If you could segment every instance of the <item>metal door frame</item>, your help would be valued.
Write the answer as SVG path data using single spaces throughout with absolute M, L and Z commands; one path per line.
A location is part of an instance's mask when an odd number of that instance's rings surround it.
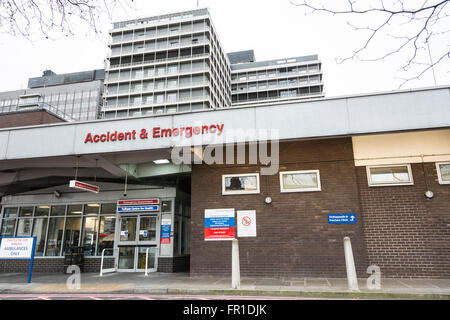
M 157 270 L 158 261 L 160 244 L 160 229 L 161 217 L 160 212 L 146 212 L 144 213 L 136 213 L 118 214 L 117 216 L 118 222 L 116 226 L 116 234 L 115 249 L 117 249 L 117 255 L 115 258 L 116 271 L 121 272 L 145 272 L 145 269 L 138 269 L 138 262 L 139 248 L 146 247 L 144 248 L 152 247 L 156 247 L 155 262 L 155 267 L 147 270 L 150 272 L 156 272 Z M 139 231 L 140 229 L 141 217 L 156 217 L 156 233 L 154 241 L 139 241 Z M 121 223 L 123 218 L 136 218 L 136 224 L 135 237 L 134 241 L 129 241 L 125 242 L 120 240 L 121 227 Z M 132 269 L 119 269 L 119 249 L 122 247 L 133 247 L 134 251 L 134 261 Z

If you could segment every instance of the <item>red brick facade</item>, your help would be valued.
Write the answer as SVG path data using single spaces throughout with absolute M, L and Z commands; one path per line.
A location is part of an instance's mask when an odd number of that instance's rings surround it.
M 238 210 L 256 210 L 257 238 L 241 238 L 239 241 L 241 276 L 325 276 L 346 277 L 343 243 L 343 238 L 347 236 L 351 237 L 358 275 L 363 277 L 367 266 L 357 184 L 354 165 L 351 138 L 344 139 L 318 140 L 280 143 L 280 171 L 306 170 L 319 169 L 323 191 L 315 192 L 280 193 L 279 175 L 260 176 L 260 194 L 252 195 L 232 195 L 222 196 L 221 179 L 223 174 L 260 172 L 259 166 L 195 165 L 192 172 L 191 221 L 191 275 L 214 274 L 231 275 L 231 241 L 204 241 L 204 210 L 216 208 L 234 208 Z M 360 221 L 356 224 L 328 225 L 328 214 L 356 212 Z M 266 195 L 273 199 L 270 205 L 264 202 Z
M 414 186 L 368 187 L 366 168 L 354 166 L 351 138 L 341 138 L 280 143 L 280 171 L 308 170 L 319 169 L 322 191 L 316 192 L 281 193 L 278 174 L 271 176 L 260 176 L 260 195 L 222 195 L 221 178 L 223 174 L 260 172 L 260 165 L 195 165 L 192 172 L 191 269 L 191 275 L 231 275 L 231 241 L 204 241 L 204 209 L 233 208 L 237 210 L 256 210 L 257 238 L 239 238 L 241 276 L 317 276 L 346 277 L 343 243 L 343 237 L 350 236 L 358 277 L 367 277 L 366 270 L 373 263 L 381 267 L 382 277 L 450 277 L 450 185 L 438 185 L 435 163 L 424 164 L 427 172 L 429 187 L 436 195 L 433 199 L 427 200 L 424 195 L 426 188 L 422 164 L 412 164 Z M 346 213 L 357 212 L 357 224 L 328 225 L 328 213 Z M 270 205 L 264 203 L 265 196 L 270 196 L 273 200 Z
M 383 276 L 400 277 L 450 277 L 450 185 L 439 185 L 436 167 L 434 163 L 411 164 L 414 185 L 408 186 L 368 187 L 365 167 L 357 167 L 361 199 L 361 205 L 364 221 L 363 225 L 369 263 L 378 265 L 381 269 Z M 424 194 L 427 189 L 432 190 L 435 196 L 431 199 L 427 199 Z M 428 184 L 428 189 L 425 182 L 424 169 L 425 168 Z
M 0 128 L 5 128 L 27 126 L 54 123 L 65 122 L 57 117 L 52 115 L 45 111 L 31 111 L 29 112 L 20 112 L 16 113 L 4 114 L 0 115 Z

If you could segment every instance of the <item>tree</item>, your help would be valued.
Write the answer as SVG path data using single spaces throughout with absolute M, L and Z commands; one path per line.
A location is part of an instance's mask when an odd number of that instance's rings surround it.
M 349 60 L 356 59 L 363 61 L 380 61 L 399 54 L 405 59 L 399 69 L 402 75 L 400 87 L 412 80 L 419 79 L 426 73 L 431 70 L 434 77 L 434 68 L 438 65 L 446 65 L 449 72 L 448 64 L 450 60 L 449 39 L 450 23 L 449 19 L 450 11 L 449 0 L 329 0 L 306 0 L 299 2 L 295 0 L 291 0 L 292 4 L 306 9 L 306 14 L 315 13 L 330 14 L 334 16 L 343 16 L 354 30 L 364 34 L 364 42 L 351 54 L 344 58 L 336 59 L 339 64 Z M 434 58 L 432 58 L 429 43 L 434 43 L 433 52 Z
M 97 28 L 100 18 L 106 15 L 111 19 L 111 14 L 115 7 L 119 6 L 123 6 L 134 0 L 0 0 L 0 32 L 22 37 L 29 39 L 37 35 L 49 38 L 60 35 L 68 36 L 74 34 L 74 29 L 79 22 L 88 26 L 90 30 L 96 33 L 102 33 Z

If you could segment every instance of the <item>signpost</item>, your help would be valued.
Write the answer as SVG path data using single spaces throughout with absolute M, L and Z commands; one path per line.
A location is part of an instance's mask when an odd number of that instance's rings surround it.
M 28 275 L 27 283 L 31 283 L 32 270 L 33 266 L 35 250 L 36 240 L 36 236 L 31 237 L 16 237 L 0 238 L 0 259 L 21 259 L 26 260 L 30 259 L 30 263 Z
M 254 210 L 247 210 L 245 211 L 237 211 L 237 233 L 238 237 L 256 237 L 256 211 Z
M 85 191 L 89 191 L 94 193 L 98 193 L 100 189 L 99 186 L 97 186 L 89 184 L 76 180 L 70 180 L 69 187 L 83 190 Z
M 206 209 L 205 212 L 205 229 L 204 229 L 206 241 L 215 240 L 231 240 L 235 239 L 235 212 L 234 208 L 230 209 Z
M 354 224 L 357 222 L 356 213 L 335 213 L 333 214 L 328 214 L 328 223 L 331 224 Z

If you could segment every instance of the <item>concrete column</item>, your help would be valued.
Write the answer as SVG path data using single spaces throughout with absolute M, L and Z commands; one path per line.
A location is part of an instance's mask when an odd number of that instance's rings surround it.
M 232 243 L 232 288 L 237 290 L 240 286 L 240 270 L 239 253 L 238 240 L 233 238 Z
M 359 291 L 355 265 L 353 255 L 352 249 L 351 242 L 349 237 L 344 237 L 344 250 L 347 274 L 348 288 L 351 291 Z

